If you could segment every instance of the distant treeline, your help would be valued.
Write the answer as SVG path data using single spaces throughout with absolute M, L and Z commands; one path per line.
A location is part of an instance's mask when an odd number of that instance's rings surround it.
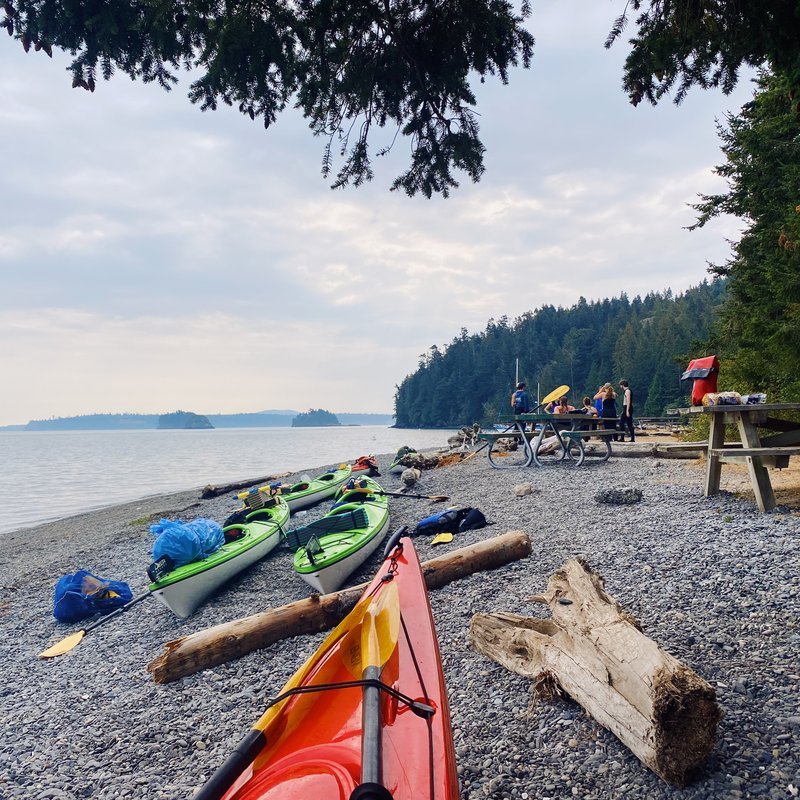
M 725 294 L 725 280 L 714 279 L 676 296 L 670 290 L 630 299 L 626 296 L 589 303 L 583 298 L 569 309 L 548 305 L 510 322 L 505 318 L 489 320 L 485 331 L 470 336 L 465 329 L 443 350 L 434 345 L 420 359 L 417 371 L 405 378 L 397 388 L 395 399 L 397 427 L 449 427 L 496 420 L 498 413 L 510 413 L 509 399 L 514 387 L 517 359 L 519 359 L 519 379 L 525 381 L 535 402 L 538 384 L 542 395 L 563 384 L 570 386 L 569 398 L 578 406 L 582 395 L 594 395 L 602 383 L 628 379 L 634 392 L 636 416 L 661 416 L 670 407 L 685 403 L 692 386 L 678 380 L 689 359 L 707 354 L 703 346 Z
M 154 430 L 159 428 L 159 419 L 165 415 L 151 414 L 117 413 L 119 414 L 95 414 L 39 420 L 33 420 L 22 426 L 5 426 L 6 430 L 54 431 L 59 430 Z M 270 411 L 250 413 L 230 414 L 213 414 L 201 415 L 215 428 L 280 427 L 291 427 L 293 420 L 300 412 L 290 410 L 274 412 Z M 342 425 L 392 425 L 394 421 L 393 415 L 381 414 L 337 413 L 336 417 Z

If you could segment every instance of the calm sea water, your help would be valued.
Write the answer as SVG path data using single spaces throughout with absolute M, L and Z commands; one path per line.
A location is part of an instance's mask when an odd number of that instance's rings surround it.
M 401 430 L 380 426 L 325 428 L 276 428 L 220 429 L 192 431 L 72 431 L 50 432 L 18 431 L 0 433 L 0 533 L 103 507 L 159 494 L 259 477 L 286 471 L 295 471 L 354 459 L 361 455 L 391 453 L 405 445 L 421 450 L 446 446 L 448 431 L 438 430 Z

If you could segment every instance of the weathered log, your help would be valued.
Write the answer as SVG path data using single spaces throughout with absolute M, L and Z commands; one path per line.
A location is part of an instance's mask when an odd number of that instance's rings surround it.
M 206 485 L 201 491 L 200 499 L 209 499 L 234 491 L 255 486 L 262 486 L 283 477 L 286 477 L 293 473 L 285 472 L 278 475 L 251 479 L 234 483 L 227 484 L 220 486 Z
M 553 619 L 540 619 L 504 613 L 474 615 L 469 628 L 472 647 L 511 670 L 534 679 L 541 694 L 562 690 L 579 703 L 594 719 L 617 736 L 645 764 L 666 781 L 683 786 L 712 750 L 722 713 L 716 701 L 716 689 L 642 633 L 635 620 L 604 591 L 602 579 L 578 560 L 571 560 L 550 578 L 546 595 L 530 599 L 548 604 Z
M 228 623 L 224 623 L 166 643 L 164 652 L 147 666 L 156 683 L 166 683 L 242 656 L 254 650 L 266 647 L 279 640 L 304 633 L 314 633 L 332 628 L 354 607 L 367 583 L 325 595 L 317 595 Z M 422 568 L 428 590 L 437 589 L 453 581 L 483 570 L 493 569 L 530 555 L 532 547 L 528 535 L 520 530 L 511 532 L 464 547 L 423 563 Z

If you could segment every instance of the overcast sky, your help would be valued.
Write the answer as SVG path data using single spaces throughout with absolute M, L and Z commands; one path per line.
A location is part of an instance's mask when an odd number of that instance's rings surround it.
M 532 69 L 513 71 L 508 87 L 491 80 L 479 91 L 482 138 L 487 148 L 485 178 L 475 186 L 466 179 L 448 200 L 405 197 L 387 189 L 407 161 L 408 145 L 398 140 L 391 158 L 376 160 L 376 179 L 367 187 L 334 192 L 320 175 L 323 141 L 313 137 L 300 115 L 286 112 L 269 132 L 230 108 L 204 114 L 187 100 L 188 80 L 169 93 L 118 75 L 92 93 L 71 89 L 64 54 L 24 53 L 18 43 L 0 35 L 0 377 L 0 426 L 41 418 L 100 412 L 242 412 L 281 408 L 390 412 L 395 388 L 429 346 L 447 344 L 464 325 L 472 334 L 505 313 L 510 319 L 548 303 L 559 305 L 668 288 L 680 292 L 706 278 L 706 261 L 724 262 L 741 225 L 735 220 L 719 220 L 694 233 L 683 229 L 695 219 L 689 204 L 701 193 L 725 188 L 711 169 L 722 160 L 714 122 L 750 98 L 753 86 L 745 80 L 732 96 L 694 89 L 681 106 L 631 107 L 620 87 L 625 43 L 607 51 L 602 46 L 618 7 L 578 0 L 542 0 L 528 23 L 536 39 Z

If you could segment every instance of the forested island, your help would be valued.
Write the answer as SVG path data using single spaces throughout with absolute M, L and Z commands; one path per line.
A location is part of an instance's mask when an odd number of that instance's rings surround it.
M 292 427 L 321 427 L 340 426 L 341 424 L 337 416 L 326 410 L 320 409 L 309 409 L 309 412 L 300 413 L 292 419 Z
M 210 422 L 207 417 L 191 412 L 185 412 L 180 410 L 172 413 L 160 415 L 158 420 L 157 429 L 161 430 L 174 429 L 188 430 L 211 429 L 214 427 Z
M 117 413 L 100 413 L 67 417 L 59 417 L 43 420 L 31 420 L 27 424 L 0 426 L 0 430 L 11 431 L 110 430 L 154 430 L 159 428 L 160 415 L 152 414 Z M 268 411 L 231 414 L 209 414 L 203 415 L 212 428 L 248 428 L 271 427 L 292 427 L 292 421 L 300 412 L 292 410 L 270 410 Z M 370 425 L 391 426 L 394 422 L 394 416 L 390 414 L 337 412 L 335 417 L 340 425 Z
M 519 380 L 525 380 L 535 401 L 538 384 L 542 396 L 563 383 L 570 387 L 569 398 L 578 406 L 583 395 L 594 395 L 602 383 L 628 379 L 635 393 L 637 416 L 661 416 L 669 408 L 683 403 L 691 387 L 680 383 L 680 376 L 689 360 L 707 353 L 697 342 L 708 338 L 712 322 L 726 294 L 725 280 L 715 278 L 676 296 L 669 290 L 631 299 L 624 294 L 616 298 L 588 303 L 583 297 L 570 309 L 546 305 L 511 322 L 505 317 L 489 321 L 484 331 L 470 336 L 464 328 L 450 344 L 440 349 L 435 345 L 420 357 L 418 369 L 399 384 L 395 398 L 397 427 L 451 427 L 476 422 L 493 422 L 499 413 L 507 413 L 519 359 Z

